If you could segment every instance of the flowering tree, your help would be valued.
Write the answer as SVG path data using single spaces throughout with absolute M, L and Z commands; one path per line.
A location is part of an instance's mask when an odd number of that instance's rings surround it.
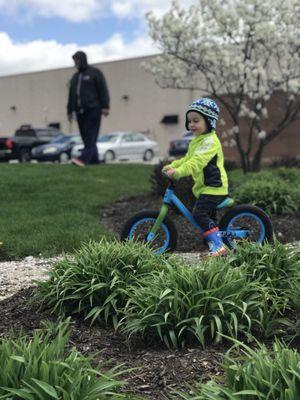
M 155 75 L 157 83 L 162 87 L 198 89 L 215 98 L 227 111 L 230 117 L 231 127 L 226 133 L 230 142 L 237 146 L 244 171 L 259 170 L 263 149 L 292 122 L 299 118 L 300 102 L 300 0 L 198 0 L 196 4 L 187 9 L 180 7 L 178 1 L 173 1 L 171 9 L 162 18 L 157 18 L 151 13 L 147 15 L 151 36 L 163 52 L 148 63 L 147 68 Z M 279 92 L 280 105 L 276 121 L 268 121 L 270 98 Z

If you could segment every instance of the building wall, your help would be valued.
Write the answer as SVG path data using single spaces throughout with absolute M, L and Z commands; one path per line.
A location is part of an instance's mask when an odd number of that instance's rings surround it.
M 111 114 L 102 120 L 101 132 L 105 133 L 117 130 L 126 130 L 141 131 L 159 142 L 162 156 L 166 156 L 170 140 L 180 138 L 185 131 L 184 122 L 185 107 L 194 100 L 202 95 L 200 91 L 168 89 L 161 89 L 155 82 L 155 78 L 141 67 L 141 63 L 147 61 L 151 57 L 138 58 L 94 64 L 103 71 L 107 81 L 111 98 Z M 60 123 L 61 129 L 64 133 L 78 132 L 77 122 L 69 123 L 66 116 L 66 108 L 68 93 L 68 83 L 76 68 L 65 68 L 61 69 L 0 77 L 0 136 L 11 136 L 20 125 L 27 124 L 37 127 L 44 127 L 51 123 Z M 280 136 L 265 149 L 264 157 L 296 156 L 300 155 L 300 135 L 296 133 L 298 128 L 295 122 Z M 178 124 L 165 124 L 160 122 L 165 115 L 178 115 Z M 238 161 L 238 155 L 235 148 L 228 148 L 224 147 L 225 157 Z M 279 111 L 276 101 L 271 108 L 270 119 L 275 118 Z
M 184 131 L 184 111 L 187 105 L 197 96 L 202 95 L 189 90 L 162 89 L 155 83 L 153 75 L 141 68 L 141 62 L 147 61 L 148 57 L 102 63 L 94 65 L 103 71 L 108 84 L 111 100 L 111 112 L 109 116 L 102 119 L 101 133 L 109 132 L 117 130 L 129 130 L 145 132 L 149 137 L 158 141 L 161 148 L 161 154 L 164 155 L 167 151 L 170 139 L 181 137 Z M 37 127 L 44 127 L 53 122 L 59 122 L 64 133 L 78 132 L 76 120 L 71 124 L 67 121 L 66 112 L 69 81 L 76 68 L 66 68 L 61 69 L 16 75 L 12 76 L 0 77 L 0 136 L 13 135 L 15 130 L 22 124 L 30 124 Z M 165 115 L 178 115 L 178 124 L 165 124 L 160 122 Z

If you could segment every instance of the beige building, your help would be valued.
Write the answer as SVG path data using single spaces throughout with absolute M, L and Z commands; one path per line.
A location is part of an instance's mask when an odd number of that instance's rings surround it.
M 162 89 L 156 84 L 153 75 L 143 69 L 141 63 L 149 60 L 151 56 L 102 63 L 94 65 L 102 70 L 107 80 L 111 98 L 111 114 L 102 120 L 101 132 L 105 133 L 120 130 L 128 130 L 144 132 L 148 136 L 158 141 L 161 149 L 161 156 L 166 156 L 170 140 L 180 138 L 185 130 L 184 123 L 184 116 L 187 105 L 202 94 L 198 91 L 188 90 Z M 12 136 L 17 128 L 24 124 L 30 124 L 35 127 L 45 127 L 51 124 L 58 124 L 64 133 L 78 132 L 76 121 L 70 126 L 66 116 L 66 109 L 69 81 L 76 69 L 71 67 L 67 68 L 0 77 L 0 136 Z M 295 121 L 277 138 L 266 148 L 263 157 L 268 159 L 286 156 L 300 156 L 300 136 L 298 132 L 298 125 Z M 224 147 L 225 157 L 239 162 L 239 157 L 235 147 Z M 275 121 L 281 109 L 274 99 L 269 116 L 269 121 Z
M 184 111 L 189 103 L 195 99 L 196 94 L 189 90 L 162 89 L 156 84 L 153 76 L 141 67 L 142 62 L 147 61 L 148 57 L 137 58 L 103 63 L 94 65 L 103 71 L 108 84 L 111 100 L 111 112 L 108 118 L 102 118 L 101 132 L 104 133 L 119 130 L 130 130 L 143 132 L 160 143 L 161 155 L 166 155 L 170 139 L 180 138 L 184 131 Z M 66 108 L 68 93 L 68 83 L 76 68 L 64 68 L 60 69 L 0 77 L 0 136 L 13 135 L 16 129 L 23 124 L 30 124 L 36 127 L 45 127 L 51 124 L 59 124 L 61 129 L 65 133 L 78 132 L 77 123 L 70 125 L 66 117 Z

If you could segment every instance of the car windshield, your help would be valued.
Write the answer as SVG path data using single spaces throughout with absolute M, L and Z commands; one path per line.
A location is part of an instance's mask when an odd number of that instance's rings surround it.
M 72 140 L 72 137 L 64 136 L 61 136 L 57 137 L 50 142 L 53 143 L 64 143 L 70 140 L 71 138 Z
M 118 135 L 104 135 L 99 137 L 98 142 L 116 142 L 118 138 Z

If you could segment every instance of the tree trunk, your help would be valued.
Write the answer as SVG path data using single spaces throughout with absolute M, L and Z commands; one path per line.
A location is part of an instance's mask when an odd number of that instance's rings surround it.
M 256 172 L 260 171 L 261 167 L 261 161 L 262 155 L 264 148 L 264 143 L 265 142 L 261 141 L 258 149 L 255 154 L 251 164 L 251 171 Z

